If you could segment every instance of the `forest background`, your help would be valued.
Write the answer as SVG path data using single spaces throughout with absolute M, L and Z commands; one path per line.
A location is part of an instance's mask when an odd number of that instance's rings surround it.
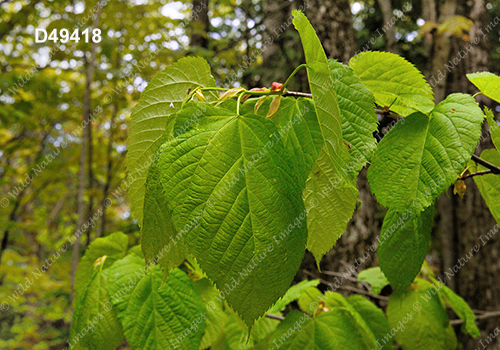
M 69 336 L 72 314 L 72 285 L 77 264 L 92 240 L 119 230 L 128 234 L 130 246 L 139 243 L 139 226 L 130 213 L 127 176 L 124 164 L 131 111 L 148 82 L 162 69 L 181 57 L 197 54 L 207 60 L 220 87 L 269 87 L 273 81 L 283 82 L 295 67 L 304 62 L 300 41 L 291 21 L 292 9 L 303 9 L 316 30 L 328 56 L 344 62 L 360 51 L 381 50 L 400 54 L 422 70 L 434 90 L 437 103 L 452 92 L 476 93 L 477 89 L 466 79 L 465 74 L 480 71 L 500 72 L 500 0 L 373 0 L 363 1 L 335 0 L 319 1 L 203 0 L 181 1 L 153 0 L 79 1 L 1 0 L 0 8 L 0 349 L 64 349 Z M 477 313 L 500 311 L 500 236 L 484 237 L 496 225 L 473 181 L 469 179 L 464 199 L 454 195 L 451 188 L 438 202 L 428 262 L 456 293 L 463 297 Z M 358 182 L 361 204 L 336 247 L 323 260 L 321 274 L 307 252 L 296 280 L 318 277 L 325 281 L 334 281 L 335 274 L 344 273 L 377 241 L 385 211 L 372 196 L 363 170 Z M 102 29 L 102 41 L 98 43 L 35 43 L 35 29 L 85 28 L 91 26 Z M 466 336 L 460 339 L 465 349 L 473 349 L 500 324 L 500 316 L 477 319 L 482 335 L 474 340 Z M 308 92 L 306 75 L 303 70 L 290 86 L 291 90 Z M 381 139 L 393 124 L 392 119 L 381 116 L 377 138 Z M 358 271 L 378 264 L 375 253 L 363 259 Z M 500 107 L 481 95 L 478 100 L 492 108 L 498 120 Z M 350 294 L 358 284 L 348 279 L 343 285 L 343 293 Z M 467 254 L 477 243 L 483 248 L 465 261 Z

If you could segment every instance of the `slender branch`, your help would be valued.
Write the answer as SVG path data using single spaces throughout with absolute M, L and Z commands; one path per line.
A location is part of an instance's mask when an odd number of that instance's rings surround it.
M 266 314 L 265 317 L 276 320 L 283 321 L 284 319 L 284 317 L 279 315 L 270 314 Z
M 350 281 L 358 283 L 359 281 L 354 277 L 348 276 L 344 276 L 344 274 L 342 273 L 330 271 L 321 271 L 321 273 L 327 275 L 331 276 L 340 277 L 344 278 Z
M 482 92 L 480 91 L 478 92 L 471 97 L 475 98 L 477 96 L 482 94 Z
M 489 162 L 473 154 L 471 158 L 477 163 L 491 170 L 491 173 L 496 174 L 500 174 L 500 167 Z
M 461 177 L 460 179 L 470 178 L 471 177 L 483 175 L 490 174 L 494 173 L 489 169 L 487 170 L 479 171 L 472 173 L 470 173 L 466 175 Z
M 337 288 L 341 289 L 354 292 L 360 294 L 366 295 L 376 299 L 387 301 L 390 298 L 386 297 L 377 295 L 373 295 L 372 293 L 364 291 L 364 290 L 350 286 L 345 286 L 341 285 Z M 331 282 L 322 279 L 310 272 L 306 270 L 303 270 L 303 272 L 312 277 L 316 279 L 319 279 L 321 283 L 328 285 L 331 285 Z
M 283 96 L 299 97 L 303 97 L 312 98 L 312 94 L 308 93 L 300 92 L 289 91 L 285 91 L 283 94 Z
M 500 317 L 500 311 L 495 311 L 493 312 L 486 312 L 480 315 L 476 315 L 475 319 L 477 320 L 480 319 L 485 319 L 495 317 Z M 455 319 L 457 320 L 452 320 L 450 321 L 451 325 L 459 325 L 465 323 L 460 319 Z
M 346 269 L 357 277 L 358 275 L 357 271 L 354 269 L 352 269 L 352 265 L 351 265 L 345 261 L 343 260 L 338 261 L 345 267 L 346 267 Z

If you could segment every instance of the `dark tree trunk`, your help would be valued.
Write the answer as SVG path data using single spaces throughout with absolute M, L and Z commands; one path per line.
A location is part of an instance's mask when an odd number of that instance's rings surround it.
M 96 43 L 91 43 L 90 57 L 86 66 L 86 84 L 82 117 L 84 126 L 83 131 L 79 161 L 78 187 L 77 198 L 77 207 L 78 219 L 74 234 L 74 241 L 72 249 L 71 270 L 71 299 L 73 299 L 73 290 L 76 272 L 80 256 L 81 230 L 85 222 L 86 217 L 85 212 L 85 202 L 84 198 L 85 190 L 85 169 L 87 153 L 87 148 L 91 140 L 90 124 L 91 106 L 91 83 L 92 85 L 96 56 Z M 98 6 L 98 10 L 92 28 L 98 28 L 100 19 L 102 11 L 102 6 Z
M 366 169 L 362 169 L 357 182 L 361 204 L 353 216 L 345 232 L 331 251 L 326 254 L 321 263 L 321 270 L 327 272 L 347 272 L 355 279 L 355 274 L 363 269 L 377 264 L 376 254 L 370 250 L 376 243 L 380 231 L 384 210 L 377 203 L 370 191 L 366 176 Z M 346 63 L 354 55 L 357 48 L 349 1 L 325 1 L 308 1 L 306 12 L 322 43 L 329 58 L 335 58 Z M 335 277 L 330 275 L 320 273 L 317 268 L 314 259 L 310 253 L 307 253 L 297 276 L 298 280 L 306 278 L 304 270 L 329 282 L 335 281 Z M 337 277 L 342 282 L 340 290 L 349 290 L 353 287 L 359 287 L 359 284 L 347 278 Z M 362 263 L 358 258 L 367 256 Z M 352 269 L 353 265 L 356 269 Z
M 192 20 L 190 25 L 192 30 L 191 35 L 191 46 L 194 46 L 206 49 L 208 49 L 208 37 L 209 25 L 208 8 L 209 0 L 193 0 L 192 16 Z
M 299 65 L 304 62 L 303 52 L 299 36 L 292 23 L 292 9 L 303 9 L 305 5 L 300 1 L 277 1 L 265 0 L 263 7 L 264 16 L 263 23 L 265 28 L 262 33 L 263 41 L 262 53 L 263 61 L 260 83 L 260 85 L 269 87 L 274 81 L 283 83 L 292 71 Z M 295 77 L 290 84 L 288 89 L 302 91 L 308 91 L 308 85 L 305 70 L 301 70 Z
M 393 11 L 391 0 L 378 0 L 378 2 L 382 15 L 383 20 L 382 31 L 384 34 L 386 42 L 386 51 L 392 52 L 394 53 L 398 53 L 396 35 L 395 30 L 395 26 L 391 22 L 394 16 Z
M 467 191 L 463 199 L 453 194 L 451 189 L 438 200 L 438 233 L 435 244 L 439 246 L 441 276 L 448 286 L 465 299 L 473 309 L 495 311 L 500 310 L 500 255 L 500 236 L 495 234 L 489 241 L 485 236 L 497 224 L 488 209 L 472 179 L 466 180 Z M 432 65 L 426 72 L 428 80 L 433 82 L 433 76 L 437 78 L 440 70 L 445 77 L 434 86 L 436 102 L 444 99 L 446 95 L 456 92 L 473 93 L 478 91 L 466 78 L 466 73 L 489 70 L 488 58 L 489 56 L 486 29 L 491 20 L 488 15 L 484 1 L 480 0 L 468 1 L 456 1 L 450 0 L 440 4 L 437 9 L 440 24 L 450 16 L 457 15 L 469 17 L 474 23 L 469 34 L 470 38 L 468 42 L 458 38 L 447 36 L 439 36 L 435 33 L 428 37 L 427 45 L 432 47 L 430 61 Z M 498 327 L 499 316 L 478 320 L 477 324 L 481 331 L 481 336 L 475 340 L 468 336 L 463 335 L 457 330 L 464 349 L 482 348 L 486 337 Z M 480 248 L 467 263 L 461 266 L 466 256 L 477 244 Z M 476 151 L 477 156 L 483 149 L 493 147 L 487 138 Z M 488 348 L 496 348 L 500 343 L 500 338 L 498 337 L 488 344 Z M 487 98 L 477 97 L 481 103 L 492 103 Z M 487 136 L 487 128 L 483 125 L 483 134 Z M 432 12 L 423 15 L 433 16 Z
M 317 0 L 309 0 L 307 3 L 306 14 L 314 27 L 325 49 L 328 58 L 333 58 L 346 63 L 354 54 L 356 50 L 356 42 L 349 0 L 329 0 L 325 1 Z

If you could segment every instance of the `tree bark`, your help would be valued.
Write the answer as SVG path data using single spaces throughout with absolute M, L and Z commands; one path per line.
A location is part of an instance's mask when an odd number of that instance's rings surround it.
M 208 49 L 208 39 L 209 23 L 208 10 L 209 0 L 193 0 L 192 16 L 191 27 L 192 30 L 191 35 L 191 46 L 194 46 L 206 49 Z
M 79 160 L 78 188 L 77 197 L 77 209 L 78 219 L 74 234 L 74 241 L 72 249 L 71 272 L 71 299 L 73 299 L 73 290 L 76 271 L 80 256 L 81 230 L 85 222 L 86 215 L 85 212 L 85 202 L 84 197 L 86 181 L 85 180 L 85 169 L 87 153 L 87 146 L 90 141 L 90 137 L 91 93 L 91 85 L 93 81 L 93 75 L 95 66 L 96 52 L 96 43 L 92 42 L 91 46 L 90 57 L 87 62 L 86 71 L 86 83 L 82 118 L 83 120 L 83 131 L 80 155 Z M 98 10 L 92 28 L 98 27 L 102 9 L 101 3 L 99 1 Z
M 265 0 L 263 6 L 264 15 L 263 24 L 265 28 L 262 33 L 263 41 L 262 53 L 263 61 L 262 70 L 260 73 L 260 86 L 265 86 L 270 87 L 274 81 L 283 83 L 296 67 L 305 61 L 299 36 L 292 24 L 292 10 L 305 7 L 301 1 L 277 1 Z M 301 69 L 290 83 L 289 89 L 299 91 L 309 91 L 305 71 Z
M 394 53 L 398 53 L 396 36 L 395 27 L 391 23 L 391 21 L 394 16 L 393 12 L 393 8 L 390 0 L 378 0 L 379 7 L 382 13 L 383 22 L 382 31 L 384 32 L 386 41 L 386 50 Z
M 438 214 L 437 218 L 438 232 L 434 244 L 439 246 L 438 255 L 441 277 L 451 289 L 464 298 L 473 309 L 495 311 L 500 310 L 500 264 L 499 260 L 500 238 L 498 234 L 489 239 L 485 238 L 487 234 L 497 224 L 488 209 L 472 179 L 466 180 L 467 190 L 464 199 L 452 194 L 451 187 L 438 201 Z M 427 79 L 431 82 L 439 81 L 434 87 L 436 102 L 440 101 L 453 92 L 474 93 L 478 91 L 466 78 L 467 73 L 490 70 L 488 59 L 489 55 L 487 37 L 484 29 L 489 25 L 490 19 L 483 0 L 465 1 L 456 1 L 448 0 L 436 8 L 439 15 L 438 23 L 443 23 L 449 16 L 458 15 L 470 17 L 474 24 L 469 33 L 470 38 L 469 42 L 448 35 L 440 36 L 435 33 L 427 38 L 432 48 L 429 61 L 431 65 L 426 71 Z M 475 340 L 456 329 L 460 341 L 465 349 L 483 348 L 486 337 L 498 327 L 499 317 L 478 320 L 476 323 L 481 331 L 481 336 Z M 492 148 L 491 142 L 487 138 L 476 151 L 477 156 L 485 148 Z M 463 264 L 465 258 L 476 245 L 480 248 L 467 263 Z M 500 345 L 500 338 L 498 336 L 487 346 L 493 348 Z M 482 103 L 491 103 L 491 100 L 479 95 L 476 99 Z M 431 18 L 436 15 L 429 10 L 424 16 Z M 439 75 L 439 69 L 444 78 L 433 80 Z M 483 134 L 487 135 L 487 128 L 483 124 Z
M 324 256 L 321 263 L 321 271 L 346 272 L 353 277 L 351 267 L 356 264 L 356 259 L 367 255 L 354 274 L 377 263 L 376 253 L 369 252 L 371 248 L 376 244 L 382 222 L 383 210 L 377 203 L 370 190 L 366 177 L 366 169 L 363 169 L 358 178 L 357 184 L 361 204 L 354 214 L 348 226 L 346 231 L 338 241 L 333 249 Z M 357 48 L 352 20 L 352 15 L 348 1 L 330 1 L 324 2 L 316 0 L 308 2 L 307 14 L 323 45 L 328 56 L 346 62 L 354 55 Z M 296 280 L 307 278 L 303 270 L 307 270 L 327 281 L 333 282 L 335 277 L 320 273 L 311 254 L 307 252 Z M 343 288 L 355 287 L 359 284 L 349 279 L 340 278 Z
M 325 1 L 317 0 L 308 0 L 307 5 L 306 14 L 317 33 L 325 49 L 328 58 L 333 58 L 346 63 L 354 54 L 356 50 L 356 42 L 349 0 L 329 0 Z

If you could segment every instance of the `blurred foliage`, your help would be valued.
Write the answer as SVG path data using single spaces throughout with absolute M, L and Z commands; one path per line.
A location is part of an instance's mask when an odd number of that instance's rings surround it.
M 71 317 L 70 283 L 71 245 L 65 252 L 61 251 L 76 227 L 76 194 L 85 76 L 91 45 L 83 41 L 64 44 L 51 42 L 35 43 L 35 29 L 84 29 L 91 26 L 97 11 L 97 1 L 41 0 L 13 0 L 0 2 L 0 237 L 9 230 L 9 242 L 0 262 L 0 349 L 63 349 L 69 336 Z M 104 234 L 120 230 L 128 235 L 130 246 L 138 243 L 138 226 L 131 216 L 126 193 L 125 144 L 131 110 L 149 80 L 167 65 L 186 55 L 200 55 L 209 61 L 218 86 L 230 87 L 228 77 L 236 73 L 238 80 L 249 87 L 259 86 L 264 8 L 261 0 L 232 0 L 210 1 L 208 13 L 210 20 L 208 49 L 188 46 L 193 16 L 191 1 L 147 0 L 104 0 L 99 26 L 102 31 L 102 42 L 97 45 L 96 67 L 91 88 L 92 109 L 95 116 L 92 126 L 92 184 L 85 194 L 85 201 L 94 203 L 90 213 L 94 213 L 106 196 L 112 200 L 112 205 L 106 209 Z M 423 39 L 417 35 L 423 23 L 418 22 L 422 12 L 421 1 L 413 1 L 411 6 L 404 0 L 394 0 L 393 4 L 398 50 L 422 70 L 425 62 Z M 352 10 L 359 49 L 363 49 L 374 35 L 377 40 L 368 49 L 384 49 L 385 39 L 377 31 L 383 23 L 377 0 L 352 1 Z M 500 73 L 499 30 L 490 33 L 492 72 Z M 83 235 L 83 249 L 100 234 L 103 220 L 100 216 L 94 226 Z M 489 0 L 486 4 L 492 19 L 499 14 L 500 0 Z M 46 272 L 37 272 L 46 266 Z

